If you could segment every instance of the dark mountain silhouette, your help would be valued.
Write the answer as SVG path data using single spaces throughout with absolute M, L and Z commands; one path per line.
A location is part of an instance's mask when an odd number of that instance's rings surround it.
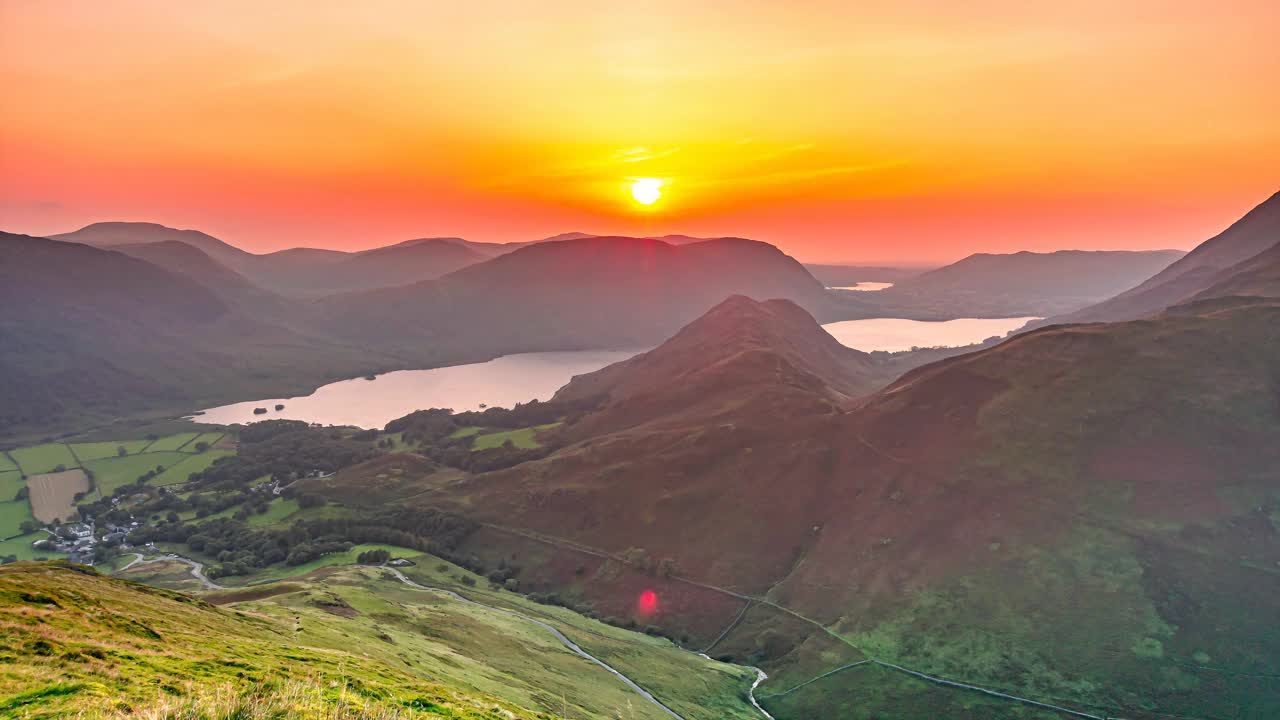
M 161 251 L 140 249 L 146 245 L 179 242 L 198 249 L 211 258 L 262 288 L 284 295 L 311 298 L 338 293 L 400 285 L 435 278 L 484 259 L 490 255 L 466 247 L 466 242 L 456 238 L 422 238 L 360 252 L 348 252 L 311 248 L 294 248 L 260 255 L 246 252 L 207 234 L 192 230 L 178 230 L 151 223 L 95 223 L 75 232 L 55 236 L 51 239 L 111 248 L 128 247 L 135 256 L 150 251 L 157 260 Z
M 1065 250 L 1050 253 L 974 254 L 950 265 L 896 281 L 894 286 L 875 294 L 874 301 L 890 307 L 908 307 L 917 310 L 947 308 L 956 316 L 973 315 L 1046 315 L 1068 311 L 1111 296 L 1158 272 L 1185 254 L 1176 250 L 1146 251 L 1081 251 Z
M 496 354 L 521 351 L 616 347 L 639 347 L 655 344 L 731 295 L 742 294 L 758 298 L 788 298 L 820 316 L 834 307 L 824 289 L 801 265 L 771 245 L 743 239 L 723 239 L 676 246 L 654 239 L 614 237 L 539 243 L 457 271 L 434 281 L 325 299 L 321 304 L 335 335 L 394 345 L 427 343 L 437 347 L 466 347 Z
M 1154 314 L 1205 291 L 1220 280 L 1220 273 L 1273 247 L 1280 239 L 1280 191 L 1252 210 L 1220 234 L 1202 243 L 1184 257 L 1135 287 L 1100 303 L 1032 325 L 1128 320 Z

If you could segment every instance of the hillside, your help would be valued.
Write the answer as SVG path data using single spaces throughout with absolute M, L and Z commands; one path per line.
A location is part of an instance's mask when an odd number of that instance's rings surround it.
M 427 238 L 354 253 L 323 268 L 315 274 L 313 294 L 317 296 L 345 292 L 397 286 L 433 279 L 487 259 L 487 255 L 460 244 L 453 238 Z
M 1025 315 L 1047 315 L 1069 311 L 1114 295 L 1157 273 L 1184 255 L 1183 251 L 1084 251 L 1064 250 L 1049 253 L 975 254 L 947 266 L 895 281 L 894 286 L 875 294 L 874 300 L 889 308 L 911 308 L 918 312 L 925 309 L 948 308 L 958 316 Z
M 1164 715 L 1263 718 L 1280 711 L 1280 634 L 1257 631 L 1280 614 L 1280 516 L 1274 468 L 1280 465 L 1280 378 L 1280 305 L 1258 302 L 1191 306 L 1158 318 L 1128 323 L 1044 328 L 985 350 L 925 366 L 842 412 L 772 399 L 800 397 L 805 389 L 784 372 L 775 383 L 742 384 L 739 403 L 712 417 L 678 411 L 635 425 L 581 417 L 561 431 L 574 442 L 546 457 L 462 481 L 424 485 L 414 504 L 447 508 L 511 531 L 483 531 L 466 548 L 487 558 L 533 553 L 544 559 L 521 580 L 578 594 L 609 610 L 625 604 L 635 586 L 573 575 L 575 563 L 598 564 L 578 548 L 673 567 L 705 589 L 662 623 L 709 643 L 728 626 L 716 652 L 761 661 L 773 677 L 761 690 L 775 692 L 866 657 L 1096 714 L 1155 719 Z M 991 717 L 966 705 L 973 697 L 907 683 L 882 694 L 880 672 L 849 672 L 764 703 L 779 719 L 820 716 Z M 627 402 L 660 393 L 643 362 L 611 378 L 610 387 L 650 388 Z M 719 587 L 768 601 L 731 626 L 743 604 L 725 606 Z M 756 638 L 768 629 L 780 637 L 762 660 Z M 672 377 L 697 368 L 661 368 Z M 667 582 L 661 592 L 688 594 Z M 719 616 L 692 610 L 721 606 Z
M 320 302 L 333 333 L 367 342 L 400 346 L 428 342 L 436 349 L 458 347 L 494 354 L 548 350 L 640 347 L 656 344 L 727 297 L 738 293 L 761 299 L 787 297 L 819 316 L 833 307 L 824 289 L 801 265 L 769 244 L 730 238 L 676 246 L 657 240 L 638 238 L 589 238 L 534 244 L 432 281 L 413 285 L 328 298 Z
M 1050 318 L 1042 324 L 1111 321 L 1135 319 L 1156 313 L 1196 295 L 1217 282 L 1221 272 L 1258 255 L 1280 242 L 1280 192 L 1277 192 L 1218 235 L 1203 242 L 1189 253 L 1160 272 L 1136 286 L 1100 303 L 1066 314 Z
M 1190 300 L 1200 300 L 1233 296 L 1240 297 L 1280 297 L 1280 240 L 1276 245 L 1251 258 L 1220 272 L 1211 285 L 1194 296 Z
M 612 431 L 658 419 L 665 423 L 691 421 L 696 413 L 701 422 L 712 422 L 717 415 L 736 415 L 743 400 L 789 405 L 775 390 L 804 396 L 820 412 L 831 412 L 831 404 L 874 390 L 883 371 L 870 355 L 841 345 L 796 304 L 786 300 L 757 301 L 735 295 L 710 310 L 655 349 L 586 375 L 578 376 L 558 392 L 553 400 L 572 404 L 597 403 L 600 408 L 572 430 L 575 435 L 597 434 L 606 428 Z
M 239 298 L 265 300 L 270 295 L 238 273 L 217 261 L 195 246 L 173 240 L 163 240 L 151 243 L 111 245 L 110 249 L 147 262 L 169 271 L 182 275 L 212 291 L 224 300 Z
M 671 719 L 603 669 L 574 653 L 532 620 L 499 610 L 411 587 L 386 571 L 369 568 L 329 568 L 280 583 L 206 595 L 207 600 L 102 576 L 88 568 L 61 563 L 25 563 L 0 567 L 0 637 L 9 661 L 0 665 L 0 715 L 33 718 L 65 717 L 112 718 L 159 712 L 166 717 L 311 718 L 497 718 L 614 717 L 620 712 L 638 720 Z M 663 641 L 594 624 L 586 619 L 521 607 L 521 612 L 538 613 L 647 684 L 691 720 L 757 717 L 739 694 L 748 676 L 741 670 L 679 651 Z M 662 664 L 682 671 L 682 679 L 663 681 Z
M 86 426 L 139 412 L 188 410 L 213 401 L 293 388 L 366 371 L 373 363 L 389 361 L 380 355 L 315 338 L 270 317 L 264 304 L 249 312 L 181 272 L 173 272 L 125 254 L 80 244 L 0 233 L 0 302 L 6 310 L 0 317 L 0 426 L 6 435 Z M 191 253 L 166 245 L 161 251 L 177 250 L 188 261 Z

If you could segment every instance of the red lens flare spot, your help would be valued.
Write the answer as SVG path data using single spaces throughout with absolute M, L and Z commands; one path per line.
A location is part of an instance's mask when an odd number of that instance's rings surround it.
M 657 612 L 659 603 L 658 598 L 656 593 L 650 590 L 646 590 L 641 593 L 637 602 L 637 606 L 639 614 L 644 615 L 651 615 Z

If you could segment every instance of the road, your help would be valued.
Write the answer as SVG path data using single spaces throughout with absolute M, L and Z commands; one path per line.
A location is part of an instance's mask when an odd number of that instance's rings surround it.
M 569 650 L 604 669 L 615 676 L 641 696 L 671 717 L 677 720 L 685 720 L 682 716 L 671 709 L 631 679 L 603 661 L 588 653 L 552 625 L 524 614 L 514 611 L 481 603 L 467 598 L 451 590 L 423 585 L 411 580 L 396 568 L 384 567 L 383 569 L 392 573 L 402 582 L 417 589 L 443 594 L 465 603 L 485 608 L 492 611 L 516 617 L 537 625 L 548 631 Z
M 203 573 L 203 564 L 183 557 L 171 554 L 146 561 L 141 553 L 131 553 L 135 559 L 120 569 L 117 573 L 122 572 L 137 564 L 146 564 L 165 561 L 176 561 L 189 566 L 191 575 L 207 589 L 214 590 L 227 589 L 211 580 Z

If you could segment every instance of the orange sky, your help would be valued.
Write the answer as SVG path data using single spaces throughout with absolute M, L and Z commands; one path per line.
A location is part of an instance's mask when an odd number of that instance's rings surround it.
M 420 236 L 457 235 L 477 240 L 525 240 L 571 230 L 601 233 L 743 235 L 773 242 L 803 260 L 946 261 L 980 250 L 1191 247 L 1280 188 L 1280 3 L 1159 1 L 987 2 L 562 2 L 173 2 L 0 0 L 0 229 L 46 235 L 100 220 L 143 220 L 200 229 L 257 252 L 298 245 L 361 248 Z M 662 178 L 665 196 L 647 210 L 630 200 L 625 181 L 637 177 Z

